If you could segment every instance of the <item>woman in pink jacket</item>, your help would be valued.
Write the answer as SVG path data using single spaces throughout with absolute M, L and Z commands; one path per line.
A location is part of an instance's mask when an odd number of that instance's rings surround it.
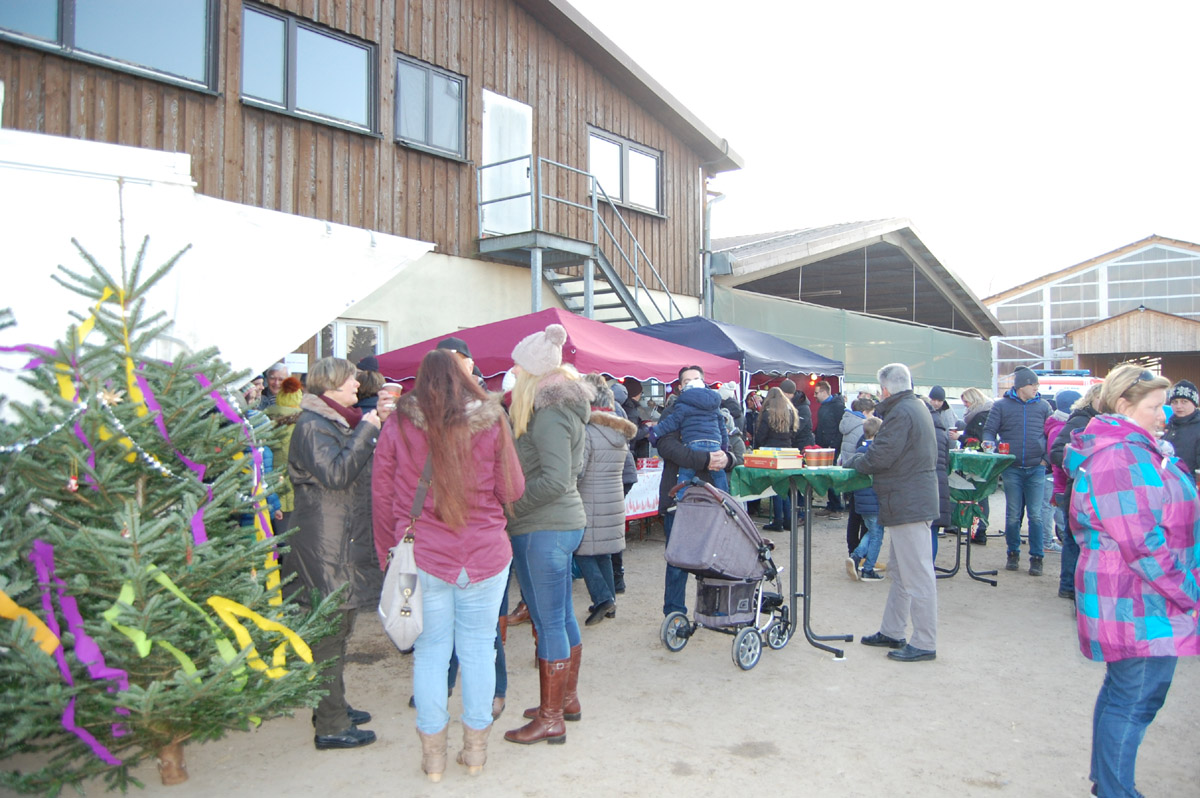
M 1101 393 L 1103 412 L 1074 434 L 1064 462 L 1075 483 L 1070 506 L 1071 528 L 1082 550 L 1075 575 L 1078 631 L 1082 652 L 1091 659 L 1106 662 L 1106 674 L 1094 708 L 1090 777 L 1098 796 L 1139 796 L 1134 780 L 1137 749 L 1170 688 L 1178 657 L 1200 655 L 1197 618 L 1200 607 L 1200 548 L 1196 542 L 1200 512 L 1195 485 L 1184 474 L 1177 459 L 1160 451 L 1156 435 L 1165 425 L 1163 406 L 1169 381 L 1136 365 L 1128 364 L 1115 368 L 1105 380 Z
M 423 357 L 412 393 L 398 400 L 394 414 L 382 428 L 376 450 L 373 477 L 373 524 L 375 544 L 381 567 L 385 567 L 388 551 L 401 539 L 412 518 L 414 498 L 428 460 L 433 475 L 421 513 L 414 525 L 414 551 L 423 598 L 423 629 L 414 646 L 413 691 L 417 713 L 416 728 L 423 744 L 422 767 L 432 781 L 439 781 L 445 768 L 448 721 L 446 685 L 451 652 L 456 650 L 462 672 L 463 748 L 456 760 L 477 774 L 485 763 L 495 684 L 495 651 L 496 623 L 512 557 L 504 509 L 524 493 L 524 478 L 499 396 L 486 394 L 463 370 L 454 351 L 435 349 Z

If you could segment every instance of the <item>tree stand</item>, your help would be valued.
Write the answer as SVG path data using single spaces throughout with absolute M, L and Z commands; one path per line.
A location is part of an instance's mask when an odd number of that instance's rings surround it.
M 187 768 L 184 756 L 183 742 L 174 742 L 165 746 L 158 752 L 157 765 L 163 785 L 168 786 L 180 784 L 188 780 Z

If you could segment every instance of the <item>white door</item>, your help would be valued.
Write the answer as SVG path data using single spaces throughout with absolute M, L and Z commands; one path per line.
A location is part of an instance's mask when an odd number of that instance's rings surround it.
M 483 89 L 483 125 L 482 158 L 484 166 L 524 156 L 521 160 L 481 169 L 481 202 L 506 197 L 513 198 L 483 205 L 481 237 L 527 231 L 533 229 L 531 188 L 532 184 L 532 106 Z

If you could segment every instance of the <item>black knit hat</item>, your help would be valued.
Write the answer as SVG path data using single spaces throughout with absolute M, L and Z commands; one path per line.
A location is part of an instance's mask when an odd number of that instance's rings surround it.
M 929 392 L 929 398 L 934 400 L 945 401 L 946 399 L 945 391 L 943 387 L 939 385 L 934 385 Z
M 1039 385 L 1039 380 L 1037 374 L 1027 367 L 1019 367 L 1014 371 L 1013 376 L 1014 380 L 1013 385 L 1013 389 L 1019 389 L 1029 385 Z
M 358 369 L 365 371 L 370 371 L 379 372 L 379 364 L 377 358 L 373 355 L 368 355 L 360 360 L 357 364 Z
M 1200 407 L 1200 392 L 1192 382 L 1185 380 L 1180 380 L 1171 387 L 1167 395 L 1167 399 L 1168 403 L 1175 399 L 1185 399 L 1191 401 L 1194 406 Z

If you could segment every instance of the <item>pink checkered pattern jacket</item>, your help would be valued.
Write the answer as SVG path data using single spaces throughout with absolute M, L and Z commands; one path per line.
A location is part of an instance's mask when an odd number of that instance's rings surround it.
M 1145 430 L 1124 416 L 1105 414 L 1092 419 L 1084 429 L 1074 432 L 1063 463 L 1076 481 L 1071 505 L 1072 527 L 1081 550 L 1075 577 L 1078 632 L 1082 653 L 1093 660 L 1108 662 L 1137 657 L 1200 655 L 1198 620 L 1200 613 L 1200 511 L 1196 489 L 1174 457 L 1165 457 Z

